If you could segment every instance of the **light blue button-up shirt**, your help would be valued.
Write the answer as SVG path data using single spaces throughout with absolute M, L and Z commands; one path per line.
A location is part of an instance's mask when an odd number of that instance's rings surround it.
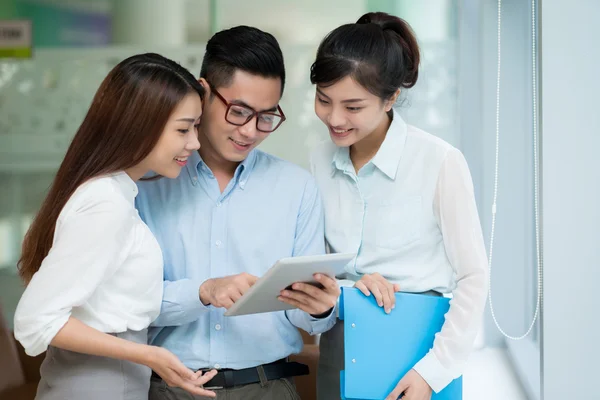
M 335 311 L 328 318 L 316 319 L 298 309 L 279 312 L 224 318 L 224 309 L 203 305 L 199 299 L 199 287 L 205 280 L 247 272 L 260 277 L 281 257 L 324 254 L 324 219 L 322 205 L 316 183 L 308 172 L 295 165 L 258 150 L 253 150 L 245 161 L 240 164 L 225 190 L 221 193 L 217 180 L 196 151 L 177 179 L 140 182 L 136 204 L 141 216 L 155 235 L 163 251 L 164 263 L 164 295 L 161 312 L 150 330 L 150 342 L 174 352 L 188 368 L 245 368 L 271 362 L 299 352 L 303 345 L 298 327 L 312 334 L 321 333 L 331 328 L 335 322 Z
M 462 373 L 462 369 L 471 351 L 480 326 L 487 295 L 487 257 L 470 174 L 466 161 L 460 151 L 438 138 L 404 122 L 400 115 L 395 112 L 384 140 L 376 155 L 356 173 L 347 148 L 338 148 L 330 141 L 316 148 L 311 157 L 311 168 L 317 180 L 324 201 L 326 240 L 332 252 L 354 252 L 358 254 L 353 263 L 348 264 L 342 285 L 351 286 L 365 274 L 378 273 L 391 282 L 399 284 L 403 292 L 423 292 L 431 290 L 453 294 L 450 309 L 445 316 L 446 323 L 436 337 L 431 351 L 413 367 L 437 393 Z

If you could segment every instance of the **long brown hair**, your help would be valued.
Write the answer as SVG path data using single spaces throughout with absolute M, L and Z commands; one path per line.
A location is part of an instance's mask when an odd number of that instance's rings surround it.
M 175 62 L 157 54 L 149 53 L 129 57 L 114 67 L 103 81 L 95 95 L 86 116 L 74 137 L 61 164 L 48 193 L 25 237 L 18 265 L 20 277 L 28 283 L 40 267 L 52 246 L 57 218 L 70 197 L 81 184 L 92 178 L 128 169 L 140 163 L 152 150 L 159 139 L 172 112 L 184 97 L 190 93 L 198 93 L 203 99 L 204 89 L 190 72 Z

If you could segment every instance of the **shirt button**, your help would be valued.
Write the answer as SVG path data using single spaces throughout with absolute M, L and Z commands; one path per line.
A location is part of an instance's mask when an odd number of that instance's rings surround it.
M 219 365 L 218 363 L 214 365 L 215 370 L 216 369 L 220 369 L 221 368 L 220 363 Z
M 220 324 L 216 324 L 215 327 L 215 328 L 217 331 L 221 330 L 221 325 Z
M 217 247 L 221 247 L 222 243 L 220 240 L 217 240 L 215 243 Z
M 219 201 L 216 203 L 217 207 L 221 207 L 222 205 L 223 204 Z

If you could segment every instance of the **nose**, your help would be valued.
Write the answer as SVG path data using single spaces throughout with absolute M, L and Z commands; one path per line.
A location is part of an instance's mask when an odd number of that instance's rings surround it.
M 344 115 L 343 111 L 336 107 L 333 107 L 330 112 L 327 118 L 327 120 L 330 126 L 337 127 L 341 127 L 345 125 L 346 119 Z
M 239 127 L 238 130 L 241 135 L 247 138 L 252 140 L 256 139 L 257 136 L 259 132 L 256 128 L 256 120 L 257 116 L 254 116 L 251 120 L 244 125 Z
M 189 139 L 187 143 L 186 144 L 186 150 L 194 151 L 199 149 L 200 147 L 200 143 L 198 138 L 198 134 L 199 134 L 197 129 L 194 129 L 190 131 Z

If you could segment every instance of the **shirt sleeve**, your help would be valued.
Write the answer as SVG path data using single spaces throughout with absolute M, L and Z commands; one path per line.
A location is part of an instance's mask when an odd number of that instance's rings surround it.
M 163 282 L 163 297 L 159 316 L 150 325 L 156 327 L 180 326 L 196 321 L 205 313 L 211 310 L 209 307 L 204 305 L 200 300 L 199 293 L 199 289 L 204 281 L 191 279 L 187 278 L 174 280 L 167 276 L 168 272 L 174 268 L 166 263 L 169 261 L 165 259 Z M 135 206 L 141 218 L 152 230 L 155 225 L 151 217 L 152 215 L 150 206 L 151 201 L 143 185 L 138 185 L 139 191 L 135 201 Z
M 169 281 L 165 280 L 163 283 L 163 297 L 160 314 L 157 318 L 151 325 L 155 327 L 178 326 L 184 325 L 198 320 L 202 314 L 211 311 L 209 307 L 204 305 L 200 300 L 199 293 L 199 289 L 204 281 L 197 281 L 190 279 L 183 279 L 175 281 Z
M 324 221 L 324 212 L 321 197 L 314 180 L 311 176 L 307 182 L 304 193 L 301 206 L 297 220 L 296 235 L 293 256 L 299 256 L 325 254 Z M 306 331 L 312 335 L 322 333 L 330 329 L 335 324 L 336 312 L 335 308 L 326 318 L 315 318 L 303 311 L 296 309 L 286 311 L 286 315 L 289 321 L 295 326 Z
M 457 149 L 450 150 L 440 170 L 433 205 L 435 215 L 442 234 L 446 253 L 455 274 L 456 284 L 449 310 L 445 316 L 445 322 L 440 332 L 436 335 L 433 346 L 426 356 L 417 363 L 414 368 L 428 383 L 435 392 L 439 392 L 453 380 L 461 375 L 480 327 L 487 296 L 487 259 L 484 241 L 476 205 L 471 175 L 463 155 Z
M 14 322 L 16 339 L 21 343 L 28 355 L 35 356 L 45 351 L 50 343 L 69 318 L 73 308 L 83 305 L 94 292 L 102 281 L 116 271 L 122 261 L 122 255 L 127 255 L 128 238 L 133 225 L 133 214 L 127 208 L 127 204 L 119 204 L 115 201 L 95 198 L 85 203 L 57 223 L 53 245 L 40 267 L 29 283 L 17 306 Z

